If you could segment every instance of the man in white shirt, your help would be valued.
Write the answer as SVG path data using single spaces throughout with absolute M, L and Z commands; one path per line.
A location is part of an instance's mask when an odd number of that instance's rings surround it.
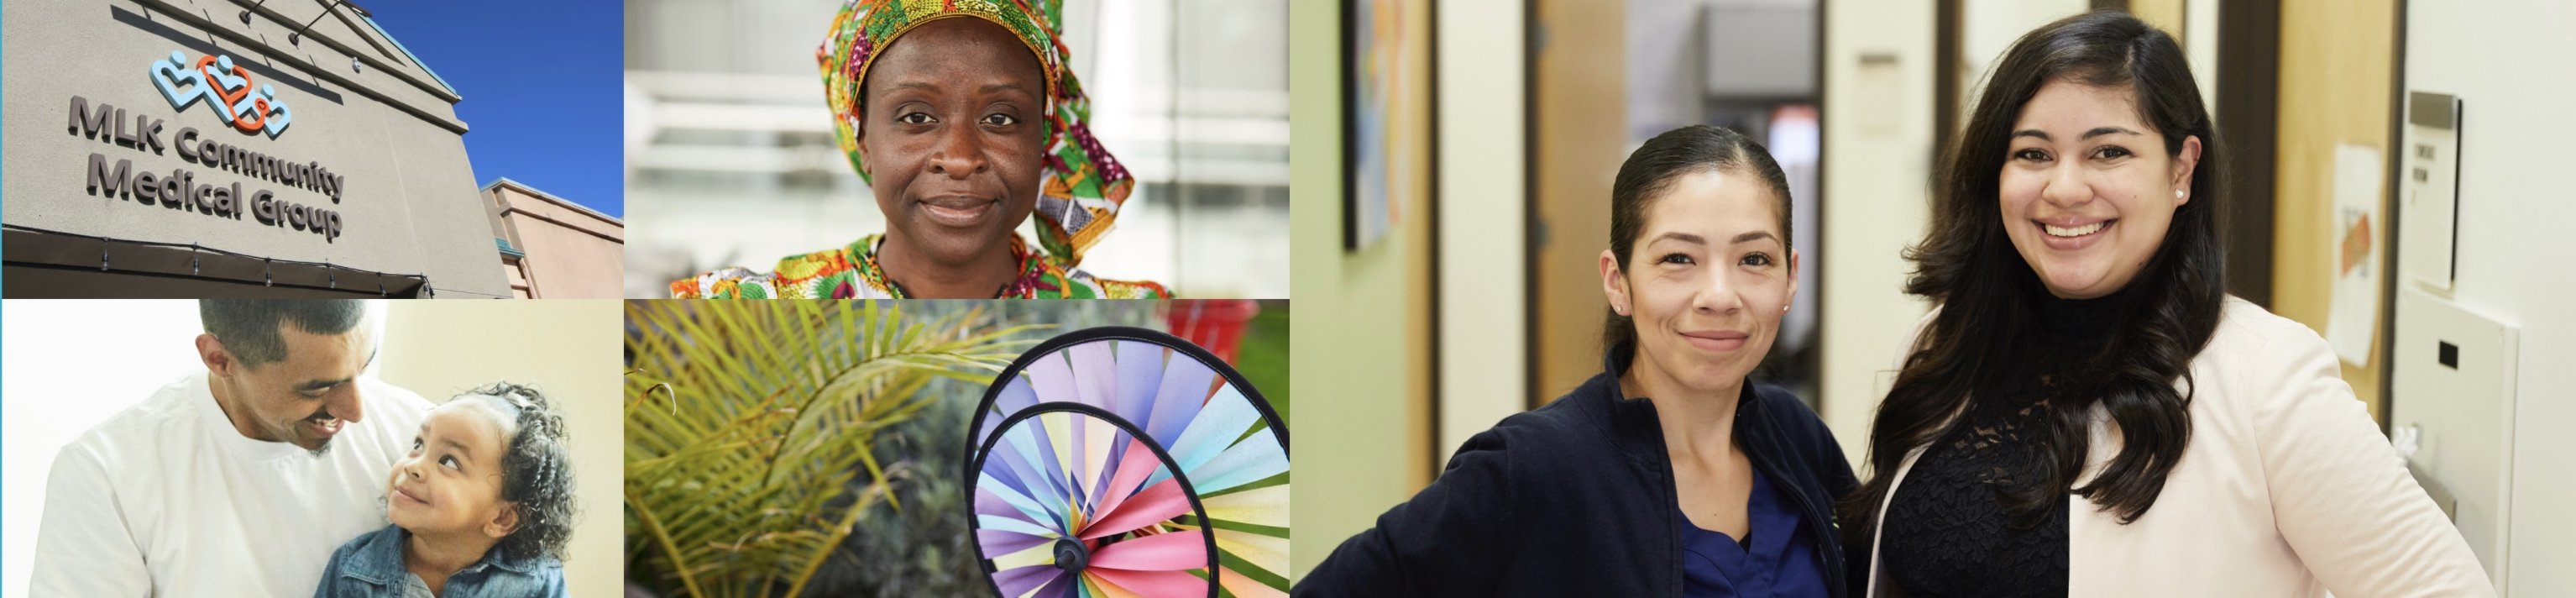
M 199 303 L 205 330 L 194 342 L 206 371 L 184 377 L 86 432 L 59 452 L 50 471 L 29 594 L 36 597 L 257 596 L 311 596 L 331 555 L 339 545 L 385 524 L 382 499 L 395 461 L 408 452 L 429 404 L 419 396 L 362 375 L 378 348 L 360 301 L 206 300 Z

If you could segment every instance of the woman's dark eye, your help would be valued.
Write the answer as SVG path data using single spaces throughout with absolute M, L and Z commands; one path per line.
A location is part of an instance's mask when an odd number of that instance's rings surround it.
M 2105 159 L 2113 159 L 2126 157 L 2132 154 L 2124 148 L 2116 146 L 2106 146 L 2096 151 L 2097 157 Z
M 2036 149 L 2024 149 L 2013 153 L 2012 157 L 2017 160 L 2042 161 L 2049 159 L 2046 154 Z
M 1693 258 L 1685 254 L 1676 253 L 1674 254 L 1668 254 L 1658 258 L 1657 262 L 1665 264 L 1690 265 L 1696 262 Z
M 1762 253 L 1752 253 L 1744 256 L 1740 262 L 1741 265 L 1752 266 L 1767 266 L 1773 263 L 1769 255 Z
M 933 119 L 925 113 L 919 112 L 910 112 L 899 115 L 896 119 L 899 123 L 916 125 L 929 124 Z
M 411 453 L 417 454 L 420 450 L 422 446 L 422 442 L 420 438 L 416 437 L 411 445 Z
M 995 113 L 987 116 L 984 120 L 984 124 L 995 126 L 1010 126 L 1019 122 L 1016 117 L 1008 114 Z
M 450 468 L 461 468 L 458 460 L 451 456 L 444 456 L 440 458 L 439 463 Z

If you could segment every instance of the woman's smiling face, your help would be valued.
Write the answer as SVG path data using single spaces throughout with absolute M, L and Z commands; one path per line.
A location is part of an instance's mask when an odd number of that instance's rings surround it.
M 2119 290 L 2135 278 L 2160 247 L 2176 210 L 2190 200 L 2187 189 L 2202 148 L 2199 137 L 2185 137 L 2179 153 L 2172 153 L 2159 133 L 2140 118 L 2132 88 L 2094 86 L 2063 79 L 2044 84 L 2022 108 L 2013 128 L 1999 182 L 2000 211 L 2007 237 L 2053 295 L 2071 299 L 2096 298 Z
M 872 192 L 889 225 L 888 238 L 934 263 L 958 266 L 1005 249 L 1012 230 L 1034 210 L 1043 171 L 1045 88 L 1037 58 L 1025 44 L 1000 26 L 978 18 L 948 18 L 922 24 L 896 40 L 870 66 L 864 81 L 864 120 L 859 130 L 860 146 L 872 178 Z
M 482 399 L 462 398 L 435 407 L 424 421 L 409 453 L 395 464 L 387 495 L 388 514 L 393 523 L 417 534 L 427 532 L 455 532 L 482 529 L 508 518 L 501 512 L 508 507 L 502 500 L 503 464 L 511 431 L 498 410 Z
M 1795 290 L 1796 258 L 1785 241 L 1778 198 L 1759 178 L 1732 168 L 1679 173 L 1647 204 L 1627 269 L 1621 272 L 1611 251 L 1601 254 L 1605 288 L 1614 309 L 1632 317 L 1638 353 L 1631 367 L 1645 379 L 1660 378 L 1696 392 L 1722 391 L 1736 385 L 1758 365 L 1774 343 L 1781 320 Z

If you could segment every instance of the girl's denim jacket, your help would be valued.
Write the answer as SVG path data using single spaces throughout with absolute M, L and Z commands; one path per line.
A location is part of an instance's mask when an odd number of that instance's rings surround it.
M 351 540 L 334 552 L 313 597 L 317 598 L 401 597 L 410 574 L 404 563 L 402 548 L 409 534 L 397 526 L 390 525 Z M 562 597 L 567 595 L 560 561 L 552 557 L 505 558 L 502 550 L 490 550 L 482 559 L 447 578 L 441 592 L 445 598 Z

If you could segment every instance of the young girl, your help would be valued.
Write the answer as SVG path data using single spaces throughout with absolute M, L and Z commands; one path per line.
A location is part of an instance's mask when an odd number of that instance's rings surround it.
M 572 481 L 562 419 L 535 389 L 501 382 L 460 395 L 430 411 L 407 457 L 396 463 L 385 498 L 391 525 L 348 542 L 333 555 L 316 590 L 315 598 L 395 596 L 400 597 L 565 596 L 564 578 L 558 558 L 570 534 Z

